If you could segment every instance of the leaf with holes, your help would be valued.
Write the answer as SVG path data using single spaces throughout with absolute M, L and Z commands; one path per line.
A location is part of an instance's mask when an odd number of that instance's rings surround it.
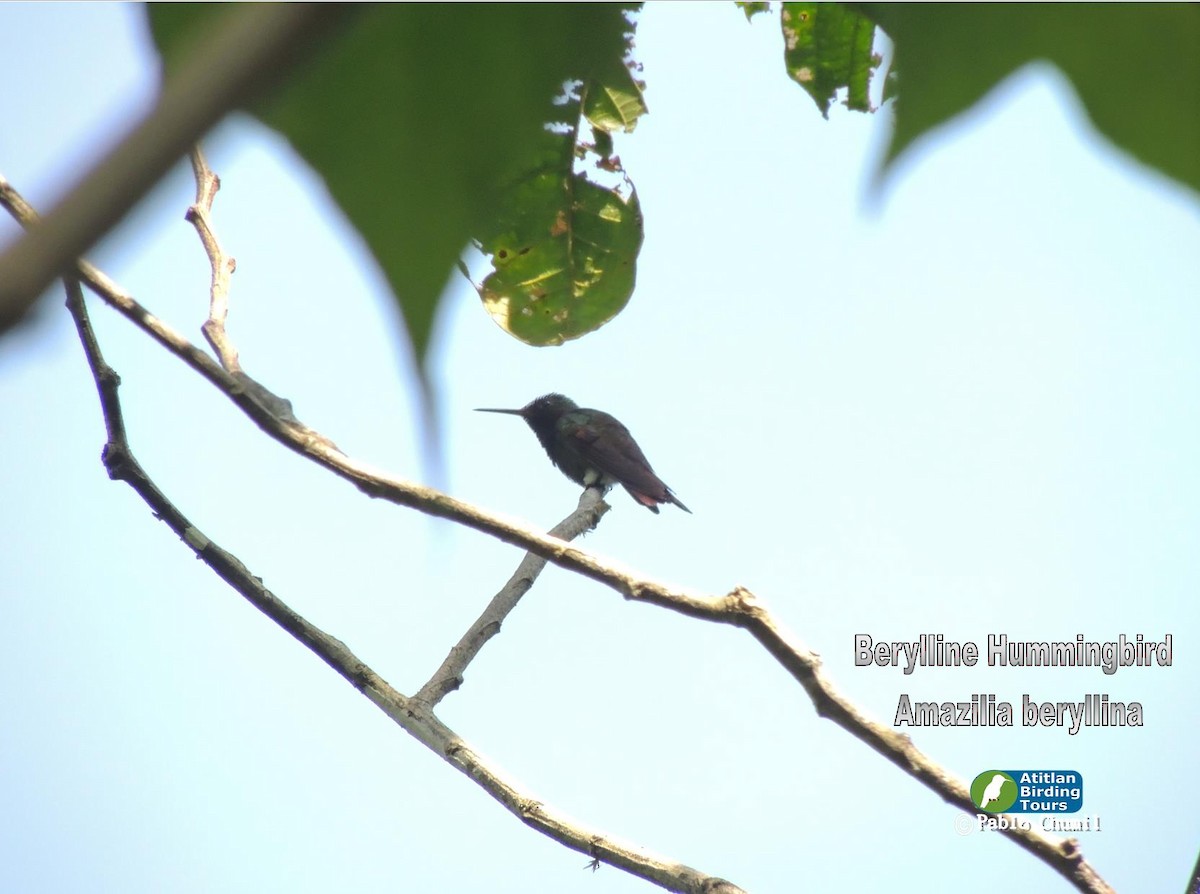
M 783 3 L 781 26 L 785 42 L 785 63 L 789 74 L 813 99 L 826 118 L 838 90 L 847 89 L 847 107 L 857 111 L 870 111 L 869 88 L 872 72 L 880 60 L 872 53 L 875 25 L 871 19 L 840 4 L 812 3 Z
M 574 134 L 546 134 L 544 164 L 512 184 L 509 206 L 513 211 L 491 234 L 479 241 L 482 249 L 492 255 L 494 270 L 483 282 L 480 292 L 485 308 L 502 328 L 526 343 L 539 346 L 554 345 L 584 335 L 609 321 L 627 304 L 635 283 L 637 254 L 642 241 L 643 221 L 636 193 L 626 200 L 617 189 L 603 186 L 572 170 L 575 146 Z

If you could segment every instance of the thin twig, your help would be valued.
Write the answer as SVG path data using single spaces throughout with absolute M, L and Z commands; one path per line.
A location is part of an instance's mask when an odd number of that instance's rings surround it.
M 196 44 L 175 75 L 169 78 L 154 108 L 83 179 L 47 216 L 42 226 L 16 242 L 0 258 L 0 333 L 16 323 L 57 277 L 73 268 L 74 261 L 114 226 L 195 143 L 231 109 L 249 103 L 338 32 L 340 23 L 356 12 L 356 4 L 281 4 L 233 4 L 210 34 Z
M 511 578 L 493 598 L 480 616 L 452 649 L 440 667 L 412 698 L 434 708 L 447 694 L 462 686 L 464 670 L 490 639 L 499 633 L 503 622 L 530 588 L 547 563 L 546 559 L 532 552 L 527 552 Z M 586 488 L 581 495 L 578 506 L 573 513 L 548 532 L 550 536 L 569 541 L 594 528 L 609 508 L 596 488 Z
M 190 158 L 196 182 L 196 199 L 184 216 L 195 227 L 210 262 L 211 269 L 210 302 L 209 317 L 202 326 L 202 332 L 226 371 L 235 375 L 242 372 L 237 351 L 226 331 L 226 321 L 228 314 L 228 300 L 231 276 L 236 270 L 236 260 L 223 252 L 211 224 L 212 203 L 220 187 L 220 179 L 209 167 L 199 144 L 191 149 Z
M 189 154 L 196 184 L 196 198 L 184 217 L 195 227 L 210 263 L 211 279 L 209 317 L 201 328 L 225 370 L 233 374 L 241 373 L 238 354 L 226 331 L 230 277 L 236 269 L 236 260 L 224 252 L 212 224 L 211 213 L 215 197 L 220 188 L 220 178 L 208 165 L 201 147 L 198 143 Z M 452 649 L 439 669 L 414 697 L 432 708 L 447 694 L 461 686 L 465 669 L 488 641 L 498 633 L 504 620 L 531 586 L 546 564 L 545 559 L 533 553 L 528 552 L 511 579 L 492 600 L 479 618 Z M 585 489 L 575 512 L 548 533 L 567 542 L 593 528 L 609 508 L 598 491 Z
M 240 560 L 207 537 L 164 495 L 136 460 L 127 439 L 118 392 L 119 378 L 104 360 L 89 319 L 78 280 L 67 279 L 67 302 L 98 389 L 108 436 L 102 456 L 110 478 L 127 482 L 156 514 L 223 580 L 341 675 L 403 729 L 490 794 L 527 825 L 586 856 L 627 871 L 673 892 L 737 894 L 742 890 L 732 884 L 578 824 L 526 794 L 489 763 L 422 704 L 396 690 L 353 653 L 344 643 L 309 622 L 267 589 Z
M 649 580 L 617 564 L 433 490 L 393 477 L 339 453 L 325 437 L 293 420 L 280 419 L 262 397 L 219 367 L 211 358 L 149 312 L 92 267 L 81 261 L 78 268 L 84 281 L 105 300 L 219 388 L 272 438 L 334 472 L 369 495 L 462 524 L 542 556 L 551 562 L 602 583 L 630 599 L 657 605 L 689 616 L 746 629 L 805 688 L 821 716 L 829 718 L 950 803 L 972 815 L 978 812 L 964 783 L 918 750 L 907 737 L 866 718 L 851 702 L 835 690 L 821 670 L 819 657 L 802 646 L 753 594 L 740 586 L 724 596 L 702 595 Z M 1000 832 L 1044 861 L 1085 893 L 1110 894 L 1112 890 L 1082 857 L 1077 841 L 1011 825 Z M 23 223 L 13 189 L 0 178 L 0 201 Z

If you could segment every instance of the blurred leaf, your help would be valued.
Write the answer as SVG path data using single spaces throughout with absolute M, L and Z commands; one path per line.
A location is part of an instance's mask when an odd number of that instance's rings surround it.
M 301 155 L 322 175 L 334 199 L 366 240 L 396 294 L 418 363 L 424 362 L 437 300 L 456 261 L 471 237 L 492 227 L 496 216 L 509 213 L 497 185 L 541 144 L 544 123 L 562 116 L 551 102 L 567 81 L 585 81 L 597 71 L 609 71 L 627 48 L 625 6 L 600 4 L 405 4 L 356 7 L 341 32 L 331 35 L 313 63 L 281 87 L 271 99 L 251 110 L 286 136 Z M 221 5 L 150 4 L 150 24 L 169 71 L 184 55 L 196 32 L 222 13 Z
M 629 68 L 620 57 L 612 57 L 593 77 L 587 87 L 584 105 L 584 114 L 593 126 L 609 133 L 619 130 L 632 133 L 639 117 L 648 112 L 642 91 L 642 86 L 633 76 Z
M 868 93 L 872 71 L 880 60 L 872 53 L 875 23 L 862 14 L 837 3 L 789 3 L 782 4 L 781 25 L 785 43 L 785 63 L 789 74 L 813 99 L 826 119 L 838 89 L 848 89 L 847 106 L 856 111 L 871 111 Z
M 895 130 L 885 163 L 889 165 L 920 137 L 973 105 L 1010 74 L 1035 59 L 1049 60 L 1071 80 L 1096 129 L 1133 156 L 1197 190 L 1200 186 L 1200 7 L 1190 4 L 1117 4 L 926 5 L 922 4 L 867 4 L 863 7 L 892 37 L 901 76 Z
M 736 5 L 741 8 L 746 17 L 747 21 L 751 21 L 756 14 L 770 11 L 770 2 L 752 2 L 752 0 L 736 0 Z
M 605 130 L 597 129 L 594 132 L 594 142 L 593 149 L 601 158 L 608 159 L 613 155 L 615 147 L 611 133 Z

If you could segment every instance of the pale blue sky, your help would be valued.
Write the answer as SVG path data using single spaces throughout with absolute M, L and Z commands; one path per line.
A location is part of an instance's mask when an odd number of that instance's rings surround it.
M 1180 890 L 1195 859 L 1200 819 L 1175 805 L 1195 761 L 1196 597 L 1200 584 L 1200 325 L 1197 197 L 1132 162 L 1094 135 L 1067 83 L 1049 66 L 1031 66 L 903 159 L 879 196 L 867 190 L 890 118 L 834 110 L 828 123 L 783 72 L 777 24 L 765 16 L 748 25 L 732 4 L 651 4 L 637 32 L 651 114 L 618 147 L 647 215 L 637 290 L 627 310 L 597 334 L 557 349 L 531 349 L 506 337 L 454 277 L 434 342 L 450 493 L 547 527 L 572 510 L 577 493 L 518 420 L 472 413 L 473 406 L 515 406 L 552 389 L 619 415 L 693 514 L 650 514 L 616 491 L 610 515 L 584 545 L 657 578 L 714 593 L 748 585 L 823 659 L 836 685 L 878 720 L 891 721 L 901 692 L 917 700 L 1078 700 L 1090 692 L 1144 705 L 1142 729 L 910 729 L 915 744 L 966 780 L 991 767 L 1077 769 L 1085 778 L 1084 815 L 1101 815 L 1105 831 L 1081 836 L 1085 856 L 1121 892 Z M 94 390 L 58 293 L 30 329 L 0 343 L 0 404 L 6 460 L 0 468 L 0 631 L 0 889 L 27 892 L 487 891 L 632 892 L 652 889 L 614 869 L 585 872 L 583 858 L 526 829 L 230 592 L 98 462 L 104 435 Z M 546 802 L 600 828 L 740 884 L 748 890 L 923 891 L 969 883 L 974 891 L 1067 890 L 1050 870 L 995 834 L 956 835 L 953 809 L 813 711 L 802 691 L 746 635 L 623 602 L 610 591 L 550 569 L 440 710 L 446 722 Z M 517 563 L 511 547 L 364 497 L 264 438 L 225 399 L 96 300 L 91 309 L 109 362 L 120 372 L 133 447 L 147 470 L 206 534 L 241 557 L 283 600 L 344 641 L 403 692 L 417 689 Z M 205 145 L 224 185 L 214 215 L 221 240 L 238 261 L 229 325 L 248 371 L 294 402 L 298 415 L 356 457 L 420 479 L 414 395 L 377 271 L 284 143 L 244 117 L 227 121 Z M 2 4 L 0 170 L 42 210 L 152 95 L 155 71 L 138 7 L 103 5 Z M 207 263 L 183 215 L 193 192 L 182 165 L 92 257 L 144 303 L 199 343 L 207 296 Z M 1175 635 L 1175 666 L 1125 669 L 884 669 L 853 666 L 853 634 L 908 641 L 926 632 L 985 645 L 989 632 L 1034 640 Z

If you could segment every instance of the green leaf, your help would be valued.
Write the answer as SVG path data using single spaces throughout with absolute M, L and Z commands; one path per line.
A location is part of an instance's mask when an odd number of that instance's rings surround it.
M 890 164 L 920 137 L 973 105 L 1009 75 L 1033 60 L 1046 60 L 1057 66 L 1071 81 L 1096 128 L 1119 147 L 1196 190 L 1200 188 L 1200 7 L 1192 4 L 1086 4 L 954 5 L 866 4 L 866 9 L 895 42 L 895 58 L 901 72 L 895 131 L 884 164 Z
M 493 229 L 479 241 L 482 249 L 492 255 L 494 271 L 485 279 L 479 291 L 485 307 L 500 327 L 531 345 L 556 345 L 590 332 L 610 320 L 627 304 L 635 284 L 637 254 L 642 241 L 643 223 L 636 192 L 626 201 L 616 189 L 606 188 L 573 171 L 577 142 L 573 131 L 567 134 L 545 133 L 541 166 L 522 175 L 510 187 L 509 214 L 498 219 Z
M 632 132 L 639 118 L 648 112 L 642 90 L 643 86 L 633 76 L 629 68 L 620 57 L 613 57 L 593 77 L 587 86 L 583 112 L 593 127 L 608 133 L 616 131 Z
M 383 269 L 397 297 L 418 363 L 425 359 L 437 301 L 462 249 L 474 235 L 494 227 L 496 216 L 507 214 L 498 184 L 541 144 L 544 124 L 562 116 L 552 102 L 567 81 L 587 81 L 596 72 L 611 71 L 627 50 L 625 6 L 598 4 L 403 4 L 356 7 L 342 30 L 330 35 L 314 61 L 251 111 L 284 135 L 325 181 L 333 198 L 361 233 Z M 150 4 L 151 28 L 170 72 L 186 52 L 194 34 L 223 12 L 220 5 Z
M 575 170 L 577 161 L 595 158 L 595 167 L 630 183 L 614 150 L 612 131 L 632 131 L 647 109 L 640 85 L 623 58 L 611 58 L 562 107 L 562 116 L 571 119 L 545 134 L 540 159 L 513 178 L 505 192 L 504 212 L 479 239 L 480 248 L 491 255 L 493 270 L 479 289 L 483 304 L 496 323 L 518 339 L 537 346 L 558 345 L 591 332 L 612 319 L 630 300 L 636 281 L 636 260 L 643 236 L 643 223 L 635 192 L 627 201 L 618 187 L 604 187 Z M 579 134 L 585 121 L 592 126 L 593 144 L 583 143 Z
M 781 26 L 785 42 L 785 63 L 789 74 L 812 98 L 826 118 L 838 90 L 847 89 L 847 106 L 854 111 L 871 111 L 868 94 L 872 71 L 880 61 L 872 52 L 875 29 L 874 21 L 838 3 L 784 3 L 781 14 Z
M 612 157 L 615 150 L 615 146 L 613 138 L 610 132 L 600 129 L 594 129 L 594 142 L 593 149 L 597 155 L 604 159 L 608 159 Z
M 735 5 L 741 8 L 746 17 L 747 21 L 751 21 L 756 14 L 770 11 L 770 2 L 754 2 L 754 0 L 735 0 Z

